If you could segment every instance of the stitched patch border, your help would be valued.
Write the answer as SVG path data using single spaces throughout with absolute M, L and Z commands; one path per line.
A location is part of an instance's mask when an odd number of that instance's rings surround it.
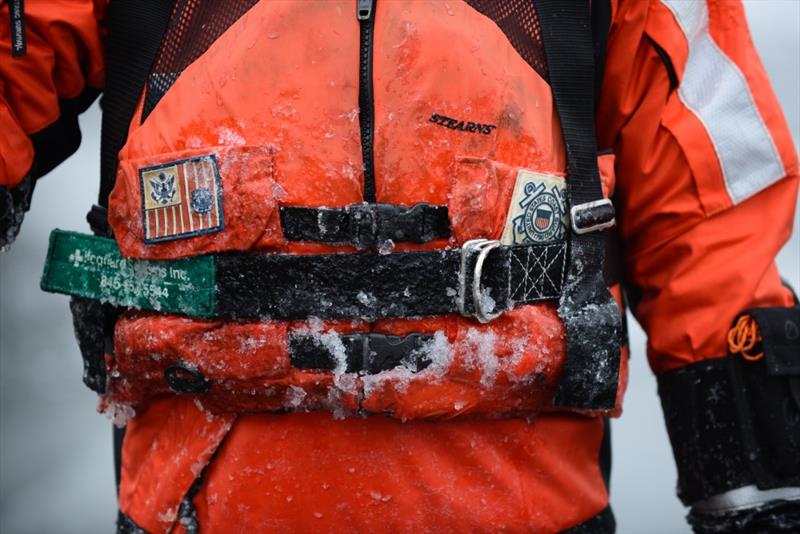
M 192 237 L 218 232 L 224 230 L 224 218 L 222 198 L 223 190 L 215 153 L 201 156 L 181 159 L 138 169 L 140 187 L 142 224 L 144 231 L 144 243 L 151 244 Z

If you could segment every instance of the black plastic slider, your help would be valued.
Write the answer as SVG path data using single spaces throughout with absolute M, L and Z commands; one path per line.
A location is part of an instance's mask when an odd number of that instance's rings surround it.
M 615 210 L 613 205 L 609 199 L 602 199 L 595 201 L 589 202 L 573 206 L 570 211 L 570 218 L 573 231 L 577 234 L 583 234 L 600 231 L 612 227 L 616 224 L 615 217 Z
M 379 214 L 382 208 L 386 215 L 390 215 L 389 210 L 385 209 L 384 205 L 376 204 L 365 204 L 350 205 L 346 209 L 346 213 L 348 214 L 350 242 L 358 248 L 363 249 L 374 247 L 379 245 L 379 228 L 378 224 L 379 220 Z
M 573 206 L 570 211 L 571 223 L 573 230 L 576 234 L 583 234 L 600 231 L 613 227 L 616 223 L 615 218 L 615 210 L 613 205 L 609 199 L 601 199 L 601 200 L 584 203 Z

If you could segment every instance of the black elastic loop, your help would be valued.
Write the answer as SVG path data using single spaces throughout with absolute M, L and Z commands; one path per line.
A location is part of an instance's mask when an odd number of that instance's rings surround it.
M 87 212 L 86 219 L 92 231 L 96 235 L 110 237 L 112 236 L 111 228 L 108 221 L 108 209 L 94 204 L 88 213 Z

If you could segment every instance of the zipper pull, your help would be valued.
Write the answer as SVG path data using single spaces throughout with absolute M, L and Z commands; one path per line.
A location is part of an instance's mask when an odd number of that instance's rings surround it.
M 357 0 L 357 20 L 362 21 L 366 21 L 371 19 L 373 12 L 374 4 L 374 0 Z

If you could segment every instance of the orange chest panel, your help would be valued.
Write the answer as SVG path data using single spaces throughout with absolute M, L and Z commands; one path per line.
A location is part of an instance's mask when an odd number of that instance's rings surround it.
M 545 75 L 543 52 L 534 35 L 527 37 L 528 48 L 521 53 L 495 21 L 467 3 L 415 2 L 377 2 L 370 38 L 366 42 L 357 17 L 356 1 L 305 2 L 259 2 L 223 33 L 199 58 L 184 69 L 144 120 L 136 113 L 126 146 L 121 151 L 117 184 L 111 199 L 111 221 L 124 254 L 137 257 L 168 258 L 222 250 L 263 249 L 301 251 L 303 246 L 285 244 L 276 212 L 278 206 L 343 206 L 364 201 L 365 180 L 374 181 L 376 202 L 407 205 L 423 202 L 449 206 L 453 232 L 457 240 L 500 234 L 519 168 L 562 175 L 565 163 L 558 121 Z M 142 208 L 153 192 L 142 184 L 141 169 L 214 154 L 222 192 L 223 229 L 216 233 L 145 246 L 147 220 Z M 365 173 L 365 142 L 374 162 Z M 371 114 L 369 133 L 365 134 L 362 114 Z M 175 77 L 175 73 L 152 72 L 153 77 Z

